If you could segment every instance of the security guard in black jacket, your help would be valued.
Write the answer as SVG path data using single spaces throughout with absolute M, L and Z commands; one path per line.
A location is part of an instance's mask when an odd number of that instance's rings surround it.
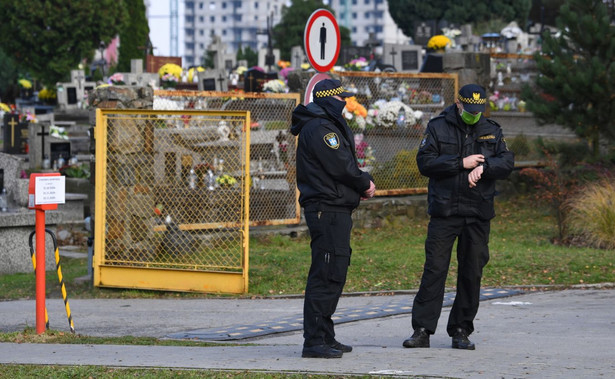
M 313 91 L 313 101 L 306 106 L 300 105 L 293 111 L 291 133 L 299 136 L 296 155 L 296 165 L 297 185 L 300 192 L 299 202 L 304 209 L 305 219 L 310 232 L 312 261 L 306 285 L 304 307 L 304 342 L 302 357 L 311 358 L 340 358 L 344 352 L 350 352 L 352 347 L 336 341 L 332 317 L 335 311 L 344 286 L 351 253 L 350 236 L 352 225 L 351 213 L 358 206 L 361 199 L 373 197 L 376 188 L 370 174 L 359 169 L 356 157 L 353 134 L 341 114 L 346 102 L 342 99 L 353 95 L 343 89 L 339 80 L 325 79 L 316 84 Z
M 486 118 L 482 115 L 487 101 L 484 88 L 471 83 L 461 88 L 454 104 L 446 108 L 440 115 L 429 122 L 417 155 L 417 162 L 420 172 L 429 178 L 428 191 L 428 212 L 431 216 L 425 246 L 426 259 L 421 283 L 413 304 L 412 315 L 413 335 L 404 341 L 403 347 L 429 347 L 429 336 L 435 333 L 442 306 L 446 279 L 450 262 L 453 244 L 457 238 L 458 275 L 456 296 L 448 319 L 447 332 L 452 338 L 452 348 L 475 350 L 475 345 L 467 338 L 474 330 L 473 321 L 478 310 L 482 272 L 489 259 L 488 244 L 491 220 L 494 216 L 495 180 L 506 178 L 514 168 L 514 155 L 508 149 L 500 127 L 495 121 Z

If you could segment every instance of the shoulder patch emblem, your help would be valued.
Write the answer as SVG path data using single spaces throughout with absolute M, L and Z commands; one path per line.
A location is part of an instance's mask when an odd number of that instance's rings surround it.
M 333 149 L 338 149 L 339 147 L 340 141 L 339 143 L 339 138 L 336 133 L 327 133 L 323 138 L 327 146 Z
M 429 134 L 425 134 L 420 144 L 420 145 L 419 149 L 420 148 L 422 149 L 427 143 L 429 136 Z

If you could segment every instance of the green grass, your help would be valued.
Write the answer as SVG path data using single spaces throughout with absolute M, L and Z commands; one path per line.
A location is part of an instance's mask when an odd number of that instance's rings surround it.
M 557 285 L 566 286 L 588 283 L 615 282 L 615 250 L 556 245 L 551 242 L 557 231 L 556 220 L 546 207 L 524 198 L 496 202 L 497 217 L 492 221 L 490 240 L 490 260 L 485 270 L 482 284 L 487 287 L 506 286 Z M 424 244 L 428 218 L 412 220 L 404 226 L 375 229 L 354 229 L 352 239 L 353 252 L 345 292 L 408 290 L 418 289 L 424 261 Z M 245 296 L 299 295 L 303 293 L 310 262 L 309 237 L 292 238 L 288 236 L 277 235 L 251 239 L 250 247 L 249 293 Z M 68 298 L 153 298 L 176 297 L 205 297 L 213 295 L 127 289 L 93 288 L 88 281 L 76 282 L 76 278 L 87 275 L 86 259 L 63 258 L 61 262 Z M 35 278 L 33 273 L 0 275 L 0 300 L 35 298 Z M 46 272 L 47 298 L 62 298 L 56 272 Z M 454 251 L 447 287 L 455 287 L 456 265 Z

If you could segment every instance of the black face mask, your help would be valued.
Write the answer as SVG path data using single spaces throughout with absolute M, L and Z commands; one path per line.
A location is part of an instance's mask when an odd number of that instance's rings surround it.
M 330 96 L 322 98 L 317 98 L 313 101 L 318 105 L 321 106 L 330 116 L 338 120 L 343 120 L 342 112 L 347 102 L 338 100 Z

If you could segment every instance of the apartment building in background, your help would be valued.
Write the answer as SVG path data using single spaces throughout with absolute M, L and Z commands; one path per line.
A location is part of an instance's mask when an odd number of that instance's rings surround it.
M 245 1 L 235 0 L 184 0 L 184 12 L 183 19 L 184 39 L 183 43 L 184 49 L 183 61 L 185 66 L 202 64 L 208 47 L 212 42 L 214 36 L 218 35 L 226 46 L 228 53 L 235 53 L 239 48 L 248 46 L 255 51 L 267 47 L 267 30 L 268 22 L 274 25 L 281 21 L 282 7 L 292 4 L 289 0 L 249 0 Z M 326 2 L 335 12 L 339 25 L 347 27 L 351 32 L 351 41 L 354 46 L 379 45 L 386 43 L 407 43 L 410 39 L 405 36 L 390 17 L 387 0 L 330 0 Z
M 183 60 L 185 66 L 202 64 L 208 47 L 212 42 L 215 35 L 220 36 L 222 43 L 226 44 L 227 52 L 234 53 L 241 47 L 249 46 L 252 50 L 256 51 L 267 46 L 267 31 L 268 21 L 274 25 L 280 21 L 282 6 L 289 3 L 285 0 L 244 1 L 236 0 L 184 0 L 184 55 Z

